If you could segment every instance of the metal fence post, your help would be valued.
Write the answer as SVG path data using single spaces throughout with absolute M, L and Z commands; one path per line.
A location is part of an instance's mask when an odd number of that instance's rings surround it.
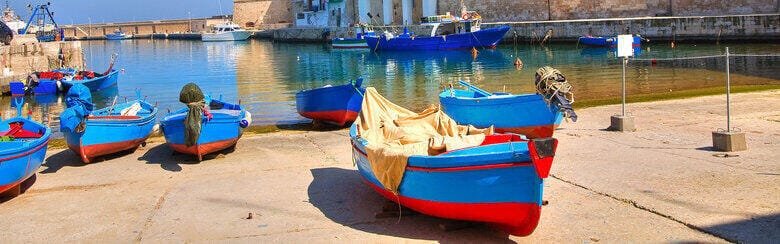
M 731 132 L 730 110 L 730 58 L 729 47 L 725 47 L 726 73 L 726 108 L 727 126 L 726 130 L 727 132 Z

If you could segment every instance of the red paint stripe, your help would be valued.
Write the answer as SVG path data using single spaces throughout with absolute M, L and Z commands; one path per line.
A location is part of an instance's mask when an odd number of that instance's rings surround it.
M 27 156 L 36 152 L 42 148 L 47 146 L 49 139 L 48 137 L 47 140 L 32 150 L 30 150 L 26 151 L 21 154 L 12 156 L 5 158 L 0 159 L 0 162 L 11 160 Z
M 490 223 L 512 235 L 521 236 L 526 236 L 531 234 L 535 229 L 540 218 L 541 206 L 535 203 L 504 202 L 496 203 L 475 203 L 443 202 L 412 198 L 401 195 L 397 195 L 370 182 L 363 178 L 364 182 L 381 195 L 387 199 L 422 213 L 436 217 L 469 221 L 474 221 Z
M 305 112 L 299 113 L 304 117 L 316 120 L 333 123 L 339 126 L 343 126 L 349 123 L 354 122 L 358 115 L 358 113 L 354 111 L 346 110 L 336 110 L 332 111 L 323 111 L 309 112 Z

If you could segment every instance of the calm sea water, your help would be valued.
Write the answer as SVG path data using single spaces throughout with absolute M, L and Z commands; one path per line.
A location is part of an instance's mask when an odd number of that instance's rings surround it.
M 489 90 L 519 93 L 534 92 L 533 83 L 535 69 L 547 65 L 560 69 L 574 85 L 577 100 L 619 96 L 621 73 L 620 61 L 607 49 L 582 48 L 574 44 L 555 44 L 544 46 L 506 43 L 495 50 L 480 50 L 479 56 L 473 57 L 470 51 L 373 53 L 367 50 L 334 50 L 323 44 L 292 44 L 255 40 L 244 42 L 205 43 L 197 41 L 161 40 L 127 40 L 123 41 L 90 41 L 82 43 L 89 67 L 99 72 L 105 70 L 112 53 L 119 54 L 118 67 L 125 70 L 120 74 L 118 88 L 94 95 L 100 107 L 110 104 L 116 96 L 119 101 L 135 97 L 135 90 L 140 89 L 149 102 L 157 103 L 163 114 L 184 106 L 177 101 L 180 88 L 188 82 L 195 82 L 208 94 L 231 101 L 239 101 L 251 111 L 256 125 L 292 123 L 306 121 L 296 113 L 294 94 L 301 89 L 341 83 L 360 77 L 394 102 L 413 109 L 419 109 L 438 101 L 438 94 L 444 86 L 462 80 L 468 80 Z M 721 58 L 677 61 L 636 61 L 629 64 L 627 74 L 629 94 L 655 93 L 704 87 L 723 86 L 725 82 L 725 61 Z M 643 45 L 638 58 L 663 58 L 721 54 L 728 45 L 732 53 L 769 54 L 780 54 L 780 44 L 679 44 L 674 50 L 666 43 Z M 779 57 L 741 57 L 732 59 L 732 82 L 736 84 L 780 84 Z M 63 106 L 62 97 L 27 97 L 35 116 L 55 123 Z M 12 112 L 10 97 L 0 98 L 4 116 Z M 512 65 L 518 56 L 525 67 L 519 70 Z

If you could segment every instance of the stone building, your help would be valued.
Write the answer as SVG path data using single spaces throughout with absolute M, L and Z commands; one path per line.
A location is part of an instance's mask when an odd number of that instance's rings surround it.
M 234 0 L 233 21 L 237 24 L 245 28 L 254 29 L 264 29 L 281 27 L 285 27 L 292 23 L 292 16 L 291 3 L 296 0 Z
M 705 16 L 720 15 L 776 13 L 780 12 L 780 1 L 776 0 L 699 0 L 695 1 L 685 0 L 605 0 L 601 1 L 571 0 L 463 0 L 464 5 L 470 9 L 480 12 L 483 18 L 490 22 L 511 21 L 557 20 L 636 17 L 659 16 Z M 460 7 L 460 1 L 448 0 L 438 0 L 439 14 L 448 11 L 456 13 Z

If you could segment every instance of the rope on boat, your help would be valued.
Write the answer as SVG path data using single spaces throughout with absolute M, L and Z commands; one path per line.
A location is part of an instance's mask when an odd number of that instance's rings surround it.
M 571 105 L 574 101 L 574 96 L 571 85 L 566 78 L 560 71 L 549 66 L 545 66 L 537 70 L 535 76 L 535 85 L 538 94 L 542 95 L 546 103 L 549 105 L 553 103 L 560 109 L 566 119 L 571 119 L 576 122 L 577 116 Z

